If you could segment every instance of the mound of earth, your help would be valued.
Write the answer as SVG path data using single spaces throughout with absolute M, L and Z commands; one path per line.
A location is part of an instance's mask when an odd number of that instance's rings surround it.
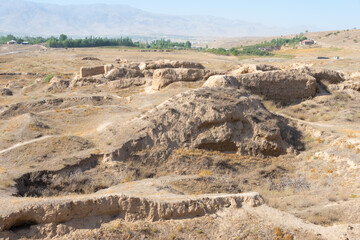
M 217 86 L 239 88 L 245 88 L 254 94 L 263 96 L 268 100 L 278 101 L 285 104 L 294 102 L 311 97 L 314 97 L 319 90 L 323 88 L 327 89 L 326 85 L 340 83 L 346 80 L 345 74 L 332 70 L 307 67 L 301 67 L 293 69 L 283 70 L 278 70 L 278 68 L 268 65 L 262 64 L 264 65 L 247 65 L 237 70 L 232 71 L 229 75 L 218 75 L 210 77 L 203 86 L 206 87 L 215 87 Z
M 4 107 L 0 112 L 0 119 L 8 119 L 12 117 L 31 112 L 31 113 L 42 112 L 40 111 L 51 110 L 57 108 L 65 108 L 73 106 L 81 105 L 85 104 L 97 106 L 95 105 L 101 105 L 105 103 L 110 103 L 114 100 L 110 97 L 102 96 L 92 96 L 90 97 L 77 97 L 61 98 L 47 99 L 36 101 L 15 103 Z
M 212 76 L 204 83 L 203 87 L 219 87 L 244 88 L 248 90 L 253 94 L 264 96 L 267 99 L 287 103 L 292 102 L 306 98 L 315 96 L 317 91 L 317 83 L 315 78 L 310 75 L 305 73 L 301 73 L 297 70 L 293 70 L 277 71 L 259 72 L 251 74 L 245 74 L 234 76 L 229 76 L 225 75 L 221 76 Z
M 293 71 L 297 71 L 300 74 L 307 74 L 313 76 L 318 82 L 332 84 L 337 84 L 342 82 L 346 80 L 346 78 L 345 74 L 340 72 L 328 69 L 310 67 L 304 66 L 306 67 L 300 67 L 292 69 L 289 70 Z
M 123 68 L 119 68 L 111 70 L 105 75 L 106 78 L 110 80 L 116 80 L 122 78 L 143 78 L 144 76 L 144 74 L 139 70 L 129 68 L 125 68 L 121 67 Z
M 86 78 L 81 78 L 72 80 L 69 85 L 69 87 L 73 88 L 76 87 L 90 86 L 93 85 L 102 84 L 104 81 L 104 79 L 96 77 L 84 77 Z M 54 86 L 49 86 L 52 87 L 57 87 L 62 88 L 60 87 L 64 87 L 68 84 L 65 82 L 57 82 L 55 86 L 55 83 Z
M 163 69 L 158 69 L 154 71 L 153 77 L 152 88 L 155 90 L 159 90 L 174 82 L 181 81 L 196 81 L 201 79 L 205 76 L 206 72 L 206 71 L 202 69 L 188 68 L 167 68 Z
M 11 90 L 7 88 L 2 88 L 4 89 L 0 89 L 2 90 L 0 91 L 2 96 L 12 96 L 13 94 Z
M 205 69 L 205 68 L 202 64 L 193 62 L 183 61 L 177 61 L 163 60 L 159 60 L 154 62 L 144 63 L 147 65 L 142 64 L 141 67 L 144 69 L 150 69 L 152 70 L 166 68 L 188 68 Z
M 146 84 L 147 82 L 145 78 L 125 78 L 127 79 L 122 79 L 111 81 L 106 84 L 109 88 L 114 90 L 119 89 L 127 88 L 133 86 L 140 86 Z
M 102 61 L 98 58 L 94 57 L 86 57 L 82 58 L 82 60 L 86 60 L 97 61 Z
M 230 75 L 237 75 L 250 73 L 263 72 L 267 71 L 282 70 L 279 68 L 271 65 L 263 64 L 258 64 L 260 65 L 252 64 L 245 64 L 240 66 L 238 66 L 240 67 L 230 72 Z
M 14 177 L 32 171 L 33 168 L 42 169 L 60 168 L 64 164 L 70 164 L 70 162 L 76 162 L 80 161 L 73 156 L 81 153 L 84 151 L 93 147 L 92 143 L 80 137 L 72 136 L 52 136 L 50 135 L 19 144 L 9 148 L 0 151 L 0 165 L 9 170 L 6 172 Z M 70 157 L 68 160 L 64 160 L 65 156 Z
M 168 100 L 140 117 L 129 122 L 124 132 L 117 134 L 119 130 L 113 127 L 103 134 L 102 138 L 107 139 L 111 138 L 118 147 L 104 156 L 106 160 L 124 160 L 133 153 L 143 150 L 154 150 L 158 156 L 166 156 L 173 150 L 179 148 L 195 148 L 254 155 L 270 155 L 277 156 L 285 152 L 288 144 L 281 136 L 288 134 L 276 117 L 264 108 L 259 99 L 251 96 L 249 92 L 232 88 L 202 88 L 204 89 L 193 90 L 180 94 Z
M 69 87 L 71 82 L 70 80 L 66 80 L 60 79 L 56 77 L 54 77 L 50 82 L 49 81 L 50 85 L 47 89 L 47 91 L 52 92 L 60 91 L 65 89 Z M 77 86 L 77 83 L 73 83 L 74 85 L 76 84 Z
M 11 146 L 20 142 L 28 141 L 34 139 L 38 138 L 42 136 L 56 133 L 56 131 L 50 128 L 48 124 L 49 124 L 49 120 L 45 119 L 38 115 L 30 113 L 26 113 L 28 114 L 23 114 L 8 120 L 4 120 L 0 126 L 0 132 L 2 132 L 2 138 L 0 138 L 0 151 Z

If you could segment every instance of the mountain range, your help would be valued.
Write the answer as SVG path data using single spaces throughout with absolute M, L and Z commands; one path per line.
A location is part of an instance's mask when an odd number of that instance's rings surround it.
M 62 5 L 38 3 L 21 0 L 6 0 L 0 2 L 0 33 L 8 33 L 22 35 L 43 36 L 58 35 L 63 33 L 72 36 L 82 37 L 87 36 L 169 36 L 174 35 L 178 36 L 209 37 L 229 37 L 260 36 L 279 35 L 289 33 L 289 29 L 284 29 L 264 26 L 257 23 L 251 23 L 239 20 L 233 20 L 217 17 L 201 15 L 181 16 L 153 13 L 148 12 L 125 5 L 112 5 L 100 4 L 78 5 Z

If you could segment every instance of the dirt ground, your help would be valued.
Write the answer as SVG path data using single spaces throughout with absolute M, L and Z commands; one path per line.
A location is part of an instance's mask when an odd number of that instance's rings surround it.
M 277 157 L 259 157 L 196 149 L 176 149 L 169 157 L 151 156 L 147 151 L 139 151 L 126 161 L 104 162 L 100 159 L 104 148 L 111 146 L 113 139 L 98 138 L 100 134 L 113 124 L 117 124 L 120 132 L 128 127 L 127 122 L 139 116 L 177 94 L 201 87 L 204 81 L 190 82 L 176 82 L 159 91 L 153 91 L 149 85 L 135 86 L 124 89 L 110 89 L 100 86 L 89 85 L 56 91 L 49 91 L 50 82 L 43 80 L 51 73 L 56 79 L 71 80 L 79 73 L 80 68 L 108 64 L 119 66 L 119 61 L 136 62 L 154 61 L 160 59 L 199 62 L 207 69 L 215 71 L 228 71 L 241 64 L 266 63 L 286 69 L 304 65 L 331 69 L 349 74 L 360 71 L 360 49 L 352 46 L 335 48 L 325 44 L 315 48 L 283 49 L 277 52 L 275 57 L 251 57 L 241 58 L 216 55 L 194 51 L 144 52 L 136 49 L 114 48 L 51 49 L 40 46 L 0 46 L 0 89 L 12 87 L 12 96 L 0 96 L 0 215 L 0 222 L 12 214 L 24 213 L 23 219 L 15 219 L 13 223 L 2 229 L 0 223 L 0 239 L 360 239 L 360 176 L 360 92 L 347 89 L 318 95 L 295 104 L 281 105 L 271 101 L 263 101 L 264 106 L 275 115 L 287 119 L 301 131 L 303 148 Z M 102 214 L 75 215 L 72 219 L 52 221 L 46 219 L 38 220 L 30 216 L 36 212 L 25 212 L 39 200 L 53 204 L 49 211 L 54 211 L 60 202 L 65 204 L 72 199 L 98 198 L 97 202 L 101 205 L 101 197 L 114 193 L 167 202 L 173 195 L 184 201 L 189 198 L 195 201 L 210 194 L 239 194 L 248 192 L 258 192 L 265 202 L 259 207 L 250 207 L 245 204 L 241 208 L 232 209 L 227 206 L 207 214 L 157 220 L 141 219 L 129 219 L 105 210 Z M 327 56 L 331 59 L 317 60 L 316 56 Z M 81 60 L 85 57 L 93 57 L 99 60 Z M 353 77 L 350 81 L 358 83 L 360 78 Z M 150 203 L 144 209 L 152 209 Z M 333 56 L 341 56 L 336 61 Z

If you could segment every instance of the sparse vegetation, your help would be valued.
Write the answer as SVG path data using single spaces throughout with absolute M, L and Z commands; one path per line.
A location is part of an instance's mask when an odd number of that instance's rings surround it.
M 318 212 L 312 212 L 306 219 L 311 222 L 315 224 L 320 225 L 327 226 L 332 225 L 338 221 L 339 221 L 339 216 L 340 216 L 339 212 L 329 211 L 320 211 L 322 212 L 316 211 Z
M 325 35 L 325 37 L 328 37 L 332 35 L 336 35 L 335 36 L 339 34 L 341 32 L 339 31 L 335 32 L 331 32 Z
M 274 56 L 274 54 L 270 52 L 273 50 L 280 49 L 281 46 L 287 45 L 289 46 L 299 44 L 299 43 L 307 38 L 301 33 L 300 35 L 296 35 L 295 37 L 291 39 L 283 38 L 279 38 L 273 39 L 270 41 L 265 41 L 259 44 L 244 46 L 237 48 L 226 49 L 222 48 L 212 49 L 203 49 L 203 51 L 213 53 L 213 54 L 224 55 L 231 56 L 229 55 L 236 56 L 248 55 L 251 56 Z
M 54 76 L 53 74 L 49 74 L 43 79 L 43 83 L 49 83 L 50 81 Z

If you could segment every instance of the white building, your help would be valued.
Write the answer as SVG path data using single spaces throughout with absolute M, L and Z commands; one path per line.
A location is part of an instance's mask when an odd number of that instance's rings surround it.
M 9 45 L 16 44 L 18 43 L 14 40 L 11 40 L 6 43 Z

